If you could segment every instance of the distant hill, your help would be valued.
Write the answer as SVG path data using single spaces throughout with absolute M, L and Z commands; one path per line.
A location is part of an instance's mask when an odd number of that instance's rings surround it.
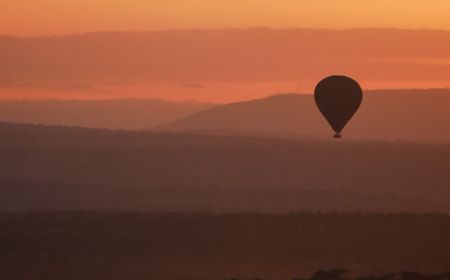
M 211 135 L 180 133 L 162 133 L 139 131 L 119 131 L 79 128 L 39 126 L 0 123 L 0 210 L 94 210 L 191 211 L 240 212 L 244 211 L 281 212 L 309 210 L 325 211 L 418 212 L 450 212 L 450 197 L 448 169 L 450 165 L 450 144 L 419 144 L 399 142 L 355 141 L 323 141 Z
M 450 141 L 450 130 L 448 126 L 450 122 L 450 89 L 432 89 L 428 90 L 387 90 L 369 91 L 365 93 L 363 104 L 359 111 L 343 132 L 345 138 L 354 139 L 381 140 L 424 141 Z M 249 134 L 266 134 L 292 136 L 324 137 L 329 138 L 332 134 L 332 130 L 317 109 L 312 95 L 285 94 L 251 101 L 236 103 L 220 106 L 156 127 L 159 131 L 193 131 L 225 133 L 229 132 Z
M 171 121 L 214 106 L 213 104 L 189 102 L 172 102 L 160 100 L 138 99 L 111 99 L 107 100 L 0 100 L 0 121 L 54 125 L 78 126 L 96 128 L 125 129 L 141 129 L 149 126 Z

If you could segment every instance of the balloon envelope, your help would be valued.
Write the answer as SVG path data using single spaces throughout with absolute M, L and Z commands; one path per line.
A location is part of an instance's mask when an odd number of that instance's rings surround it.
M 315 89 L 315 100 L 319 109 L 336 133 L 335 137 L 340 138 L 340 134 L 343 129 L 357 111 L 361 104 L 363 96 L 361 86 L 354 80 L 345 76 L 330 76 L 319 82 Z

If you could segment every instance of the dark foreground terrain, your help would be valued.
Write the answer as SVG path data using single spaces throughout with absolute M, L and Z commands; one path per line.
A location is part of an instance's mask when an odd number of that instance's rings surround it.
M 315 273 L 309 278 L 304 278 L 304 280 L 446 280 L 450 279 L 450 272 L 437 273 L 431 274 L 423 274 L 415 272 L 407 271 L 400 272 L 396 273 L 391 273 L 379 276 L 367 276 L 351 277 L 350 275 L 351 271 L 343 269 L 334 269 L 332 270 L 328 270 L 326 271 L 322 270 Z M 297 278 L 293 280 L 301 280 L 301 278 Z
M 448 274 L 440 274 L 450 269 L 450 215 L 421 213 L 450 213 L 450 145 L 396 142 L 348 141 L 329 141 L 232 136 L 104 130 L 0 123 L 0 279 L 25 280 L 123 280 L 175 280 L 258 279 L 277 280 L 309 277 L 313 280 L 334 280 L 348 277 L 330 269 L 350 269 L 352 277 L 382 275 L 376 279 L 400 280 L 447 279 Z M 404 271 L 413 271 L 421 274 L 409 274 Z
M 316 211 L 411 212 L 441 212 L 450 213 L 450 144 L 425 144 L 398 142 L 354 141 L 328 141 L 230 136 L 104 130 L 0 123 L 0 211 L 31 211 L 94 210 L 149 211 L 265 212 L 276 213 L 307 210 Z
M 399 271 L 414 271 L 422 273 L 435 273 L 449 270 L 450 264 L 450 216 L 437 214 L 418 215 L 400 214 L 331 214 L 295 213 L 282 215 L 266 214 L 219 214 L 193 213 L 189 214 L 65 212 L 51 213 L 0 213 L 0 279 L 55 279 L 138 279 L 171 280 L 194 279 L 198 280 L 223 279 L 291 279 L 305 277 L 323 269 L 347 268 L 357 275 L 381 275 Z

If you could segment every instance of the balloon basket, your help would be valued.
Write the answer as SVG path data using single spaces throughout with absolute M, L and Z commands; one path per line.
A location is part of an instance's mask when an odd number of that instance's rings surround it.
M 338 139 L 342 138 L 341 134 L 336 134 L 335 133 L 334 138 Z

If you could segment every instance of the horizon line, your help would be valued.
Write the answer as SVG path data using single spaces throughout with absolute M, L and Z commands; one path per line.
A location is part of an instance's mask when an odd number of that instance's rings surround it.
M 314 93 L 298 92 L 281 92 L 267 95 L 256 98 L 248 99 L 244 99 L 236 101 L 228 102 L 213 102 L 203 101 L 195 99 L 187 99 L 175 101 L 171 99 L 157 98 L 149 98 L 136 96 L 128 97 L 116 97 L 94 98 L 66 98 L 56 97 L 30 98 L 26 97 L 20 98 L 0 98 L 0 102 L 22 102 L 45 101 L 121 101 L 130 100 L 138 101 L 136 100 L 149 101 L 156 101 L 174 103 L 187 103 L 210 104 L 228 104 L 244 102 L 282 96 L 287 95 L 303 95 L 310 96 Z M 376 91 L 430 91 L 435 90 L 446 91 L 450 91 L 450 87 L 432 87 L 422 88 L 416 87 L 414 88 L 381 88 L 363 89 L 363 92 L 368 93 Z
M 97 34 L 113 34 L 136 33 L 154 33 L 177 32 L 211 31 L 252 31 L 256 30 L 275 31 L 318 31 L 316 32 L 325 31 L 341 32 L 350 31 L 397 31 L 422 32 L 450 32 L 450 29 L 438 28 L 413 28 L 391 27 L 361 27 L 343 28 L 321 27 L 282 27 L 284 28 L 261 26 L 256 26 L 252 27 L 233 27 L 211 28 L 178 28 L 156 29 L 139 30 L 135 29 L 125 30 L 109 30 L 87 31 L 74 32 L 33 35 L 10 34 L 8 33 L 0 34 L 0 38 L 4 37 L 23 38 L 49 38 L 60 37 L 83 36 Z

